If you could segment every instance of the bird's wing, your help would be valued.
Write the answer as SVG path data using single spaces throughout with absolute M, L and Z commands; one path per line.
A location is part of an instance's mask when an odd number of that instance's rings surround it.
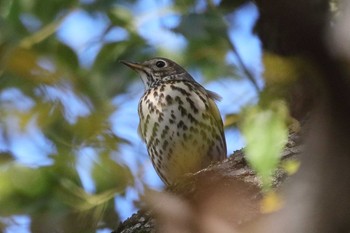
M 139 136 L 141 137 L 144 142 L 145 140 L 146 139 L 142 136 L 141 127 L 141 122 L 139 122 L 137 130 Z
M 223 129 L 223 124 L 221 116 L 216 104 L 214 100 L 220 101 L 221 100 L 221 96 L 216 93 L 205 89 L 205 90 L 209 97 L 208 99 L 209 101 L 209 109 L 212 114 L 213 115 L 216 122 L 221 128 L 219 129 Z
M 213 97 L 209 95 L 210 98 L 208 98 L 209 102 L 209 110 L 212 115 L 214 118 L 216 124 L 220 129 L 222 135 L 221 135 L 225 148 L 225 152 L 227 148 L 226 146 L 226 142 L 224 132 L 223 122 L 219 111 L 216 104 L 215 103 Z M 211 94 L 215 94 L 215 98 L 216 97 L 222 98 L 216 94 L 217 93 L 211 92 Z M 226 153 L 225 156 L 226 158 Z
M 223 98 L 218 94 L 212 91 L 205 89 L 206 93 L 208 94 L 211 99 L 219 101 Z

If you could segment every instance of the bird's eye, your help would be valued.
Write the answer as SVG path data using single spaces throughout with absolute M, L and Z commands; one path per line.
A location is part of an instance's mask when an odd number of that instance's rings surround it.
M 156 64 L 157 67 L 160 68 L 164 67 L 166 64 L 164 61 L 157 61 Z

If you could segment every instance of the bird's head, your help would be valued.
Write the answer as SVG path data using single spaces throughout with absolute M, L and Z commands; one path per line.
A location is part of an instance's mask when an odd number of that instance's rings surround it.
M 133 69 L 139 73 L 143 82 L 145 85 L 146 89 L 148 89 L 156 82 L 160 80 L 162 81 L 177 80 L 183 80 L 194 81 L 191 75 L 183 68 L 175 62 L 169 59 L 165 58 L 157 57 L 158 58 L 153 58 L 142 63 L 138 63 L 126 61 L 120 61 L 124 64 Z

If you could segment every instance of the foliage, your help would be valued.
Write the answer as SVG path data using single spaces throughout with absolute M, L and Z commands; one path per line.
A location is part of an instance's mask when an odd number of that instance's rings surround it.
M 112 103 L 112 99 L 127 93 L 137 76 L 117 62 L 123 59 L 139 61 L 158 55 L 172 57 L 189 69 L 195 68 L 209 80 L 214 80 L 223 77 L 237 78 L 236 69 L 226 59 L 234 47 L 228 36 L 232 22 L 227 21 L 227 16 L 245 2 L 241 0 L 224 1 L 216 5 L 210 1 L 172 1 L 170 4 L 147 8 L 146 12 L 140 15 L 140 7 L 147 2 L 143 0 L 117 1 L 113 0 L 93 1 L 59 0 L 50 1 L 4 0 L 0 2 L 0 122 L 0 216 L 10 219 L 17 215 L 29 216 L 31 232 L 50 232 L 54 231 L 73 232 L 93 232 L 101 228 L 114 228 L 118 219 L 113 198 L 117 195 L 123 195 L 128 188 L 140 183 L 134 175 L 137 171 L 132 171 L 122 162 L 126 155 L 121 153 L 121 145 L 131 143 L 122 133 L 113 131 L 112 115 L 118 118 L 118 105 Z M 90 65 L 86 65 L 78 50 L 62 39 L 58 32 L 63 22 L 77 12 L 83 12 L 93 18 L 103 17 L 104 29 L 99 37 L 85 45 L 83 49 L 96 46 L 101 47 Z M 164 30 L 185 40 L 185 48 L 172 50 L 153 42 L 143 34 L 141 29 L 146 26 L 149 15 L 156 18 L 157 23 L 163 25 Z M 89 192 L 83 187 L 81 175 L 78 170 L 80 160 L 86 160 L 84 151 L 89 151 L 93 154 L 91 174 L 95 189 Z M 28 158 L 42 156 L 42 163 L 32 164 L 23 163 L 18 157 L 19 150 Z M 261 141 L 260 145 L 278 140 L 277 134 L 284 137 L 285 132 L 276 126 L 277 130 L 264 128 L 271 133 L 270 141 Z M 280 115 L 266 111 L 272 118 L 267 122 L 274 126 L 281 123 Z M 126 35 L 111 40 L 107 38 L 113 30 Z M 253 129 L 244 128 L 247 134 L 260 132 L 259 126 Z M 0 231 L 10 225 L 7 221 L 0 221 Z M 177 25 L 167 23 L 166 17 L 174 17 Z

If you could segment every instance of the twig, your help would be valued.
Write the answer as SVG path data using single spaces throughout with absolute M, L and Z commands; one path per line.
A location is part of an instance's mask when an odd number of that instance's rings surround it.
M 230 39 L 228 35 L 226 35 L 226 39 L 231 47 L 231 48 L 233 52 L 237 58 L 239 66 L 243 71 L 243 72 L 245 75 L 247 77 L 254 87 L 257 93 L 260 93 L 260 90 L 258 86 L 256 81 L 250 71 L 248 70 L 243 61 L 235 46 L 231 40 Z
M 251 73 L 247 68 L 244 63 L 241 57 L 232 41 L 231 41 L 229 36 L 226 32 L 225 38 L 230 46 L 233 52 L 237 58 L 239 67 L 243 70 L 243 72 L 250 82 L 251 82 L 255 89 L 257 93 L 260 93 L 260 90 L 258 86 L 256 81 Z M 225 21 L 222 15 L 218 10 L 215 5 L 211 0 L 207 0 L 208 8 L 218 15 L 222 19 L 225 23 Z
M 27 48 L 29 48 L 38 43 L 39 43 L 44 40 L 51 35 L 56 32 L 57 28 L 60 26 L 64 19 L 72 13 L 75 9 L 76 8 L 74 8 L 70 10 L 62 16 L 50 23 L 44 26 L 43 28 L 31 35 L 26 37 L 20 41 L 20 47 Z

